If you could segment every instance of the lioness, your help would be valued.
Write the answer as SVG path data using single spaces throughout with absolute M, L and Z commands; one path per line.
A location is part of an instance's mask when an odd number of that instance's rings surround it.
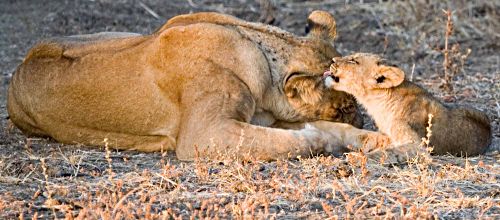
M 455 155 L 466 155 L 471 156 L 483 153 L 492 141 L 491 126 L 487 116 L 483 112 L 470 108 L 446 106 L 425 90 L 413 83 L 406 80 L 404 72 L 397 67 L 384 65 L 382 59 L 377 55 L 362 53 L 359 53 L 340 58 L 334 58 L 334 62 L 331 66 L 325 82 L 329 87 L 352 94 L 366 109 L 373 118 L 380 131 L 388 135 L 393 145 L 417 147 L 421 143 L 421 138 L 426 136 L 426 128 L 428 124 L 428 115 L 432 114 L 431 126 L 432 133 L 429 144 L 434 147 L 433 153 L 440 155 L 448 153 Z M 406 151 L 419 150 L 405 148 L 401 150 Z
M 355 102 L 351 96 L 341 92 L 326 92 L 321 76 L 331 63 L 331 57 L 339 55 L 332 45 L 336 32 L 335 20 L 328 12 L 315 11 L 307 18 L 311 32 L 305 37 L 298 37 L 275 27 L 244 21 L 231 16 L 215 13 L 202 13 L 182 15 L 173 18 L 152 35 L 141 35 L 129 33 L 104 33 L 57 38 L 43 41 L 32 48 L 14 74 L 9 88 L 8 109 L 11 121 L 28 135 L 49 136 L 63 143 L 80 143 L 88 145 L 102 145 L 105 137 L 114 148 L 147 151 L 175 150 L 179 160 L 192 160 L 196 155 L 215 158 L 221 154 L 250 155 L 257 159 L 267 160 L 316 154 L 326 151 L 339 151 L 338 147 L 374 139 L 372 133 L 357 129 L 345 124 L 319 121 L 305 127 L 303 122 L 322 120 L 360 124 Z M 275 128 L 280 126 L 299 128 L 295 130 Z

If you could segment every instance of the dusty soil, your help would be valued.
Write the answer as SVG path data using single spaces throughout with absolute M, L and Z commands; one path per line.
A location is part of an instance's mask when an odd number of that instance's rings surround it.
M 500 218 L 500 167 L 498 163 L 500 143 L 500 1 L 424 1 L 417 0 L 389 3 L 364 0 L 365 4 L 328 1 L 273 0 L 274 8 L 261 8 L 259 1 L 241 0 L 169 0 L 57 0 L 0 0 L 0 210 L 0 218 L 74 218 L 146 218 L 229 217 L 290 218 L 365 217 L 480 218 Z M 469 105 L 486 112 L 492 121 L 494 141 L 486 155 L 470 158 L 440 156 L 396 166 L 382 166 L 367 160 L 363 155 L 352 154 L 346 158 L 319 157 L 266 163 L 260 162 L 242 162 L 238 160 L 179 162 L 173 154 L 106 151 L 104 145 L 100 149 L 77 145 L 61 145 L 49 139 L 27 138 L 9 123 L 6 108 L 6 90 L 12 73 L 30 47 L 37 41 L 45 37 L 91 33 L 103 31 L 119 31 L 151 33 L 168 19 L 178 14 L 202 11 L 214 11 L 226 13 L 251 21 L 269 22 L 299 35 L 304 33 L 307 14 L 316 8 L 332 12 L 337 20 L 339 36 L 335 44 L 343 55 L 358 51 L 380 53 L 410 73 L 413 80 L 423 85 L 447 102 Z M 443 54 L 446 19 L 441 9 L 453 10 L 454 29 L 449 39 L 453 92 L 446 92 L 441 87 L 443 76 Z M 373 129 L 373 125 L 369 122 L 366 127 Z

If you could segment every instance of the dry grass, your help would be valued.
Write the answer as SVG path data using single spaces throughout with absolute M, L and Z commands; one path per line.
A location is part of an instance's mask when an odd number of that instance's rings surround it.
M 500 60 L 498 53 L 500 39 L 499 4 L 495 1 L 432 1 L 417 0 L 382 3 L 366 0 L 367 4 L 349 3 L 342 1 L 299 1 L 271 0 L 275 7 L 270 7 L 266 1 L 249 1 L 243 6 L 237 1 L 213 0 L 179 1 L 103 1 L 92 2 L 82 1 L 32 3 L 31 7 L 25 2 L 14 2 L 0 9 L 0 16 L 14 26 L 8 26 L 9 35 L 0 32 L 0 64 L 4 78 L 3 91 L 13 69 L 19 63 L 27 49 L 39 37 L 105 31 L 126 31 L 149 32 L 173 15 L 191 11 L 210 10 L 232 14 L 250 20 L 272 22 L 296 33 L 302 33 L 307 13 L 315 8 L 332 11 L 337 19 L 339 36 L 336 45 L 345 55 L 355 51 L 382 53 L 412 75 L 413 81 L 422 84 L 447 102 L 471 105 L 488 113 L 492 121 L 495 140 L 491 150 L 484 156 L 469 158 L 442 156 L 410 161 L 405 165 L 383 166 L 370 160 L 360 153 L 351 153 L 344 158 L 318 157 L 266 162 L 226 157 L 214 162 L 199 157 L 193 162 L 179 162 L 172 153 L 156 153 L 120 152 L 107 148 L 104 141 L 100 149 L 77 145 L 62 145 L 46 139 L 26 138 L 6 120 L 5 93 L 1 93 L 0 148 L 0 218 L 132 219 L 261 218 L 269 219 L 306 217 L 315 219 L 358 218 L 446 218 L 491 219 L 500 218 L 500 170 L 498 149 L 500 133 Z M 454 90 L 445 93 L 440 86 L 445 79 Z M 454 29 L 447 30 L 448 16 L 443 16 L 442 10 L 451 11 L 449 17 Z M 265 7 L 264 14 L 259 11 L 260 6 Z M 444 71 L 448 71 L 448 78 L 444 78 Z M 27 9 L 21 13 L 15 10 Z
M 24 193 L 33 195 L 29 199 L 19 200 L 18 193 L 3 193 L 0 211 L 4 217 L 35 216 L 42 218 L 75 218 L 110 219 L 133 218 L 155 219 L 176 218 L 282 218 L 302 217 L 325 218 L 358 218 L 367 216 L 416 218 L 499 217 L 500 209 L 500 170 L 495 157 L 466 159 L 443 156 L 424 161 L 412 162 L 402 166 L 387 167 L 369 161 L 362 155 L 348 155 L 347 160 L 323 156 L 306 159 L 279 161 L 267 163 L 257 161 L 247 162 L 226 158 L 223 162 L 198 159 L 191 164 L 168 160 L 174 155 L 146 154 L 123 152 L 111 152 L 110 156 L 115 173 L 113 177 L 106 171 L 109 166 L 106 154 L 100 151 L 83 148 L 76 151 L 83 157 L 78 175 L 69 177 L 60 170 L 70 164 L 64 157 L 70 157 L 72 146 L 64 146 L 66 155 L 52 155 L 43 160 L 22 159 L 22 168 L 10 163 L 3 166 L 1 176 L 7 176 L 20 187 L 26 187 Z M 46 141 L 40 143 L 31 150 L 45 152 Z M 16 168 L 33 169 L 33 173 L 19 173 Z M 145 161 L 155 161 L 150 164 L 140 164 Z M 124 163 L 123 157 L 129 158 Z

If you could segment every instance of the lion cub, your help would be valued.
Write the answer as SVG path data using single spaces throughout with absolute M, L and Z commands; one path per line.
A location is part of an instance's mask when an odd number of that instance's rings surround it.
M 366 109 L 373 118 L 379 130 L 389 136 L 394 146 L 412 145 L 417 146 L 421 143 L 421 138 L 426 136 L 429 114 L 433 114 L 432 123 L 432 135 L 430 139 L 430 145 L 434 147 L 433 153 L 440 155 L 450 153 L 457 156 L 464 155 L 472 156 L 484 153 L 491 142 L 491 126 L 487 116 L 483 112 L 470 108 L 446 106 L 421 87 L 405 79 L 403 71 L 396 67 L 384 65 L 381 58 L 377 55 L 362 53 L 358 53 L 342 58 L 334 58 L 329 71 L 325 73 L 325 84 L 329 87 L 352 94 Z

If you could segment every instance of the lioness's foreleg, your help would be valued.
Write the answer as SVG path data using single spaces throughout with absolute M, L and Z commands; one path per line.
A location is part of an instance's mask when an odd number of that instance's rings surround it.
M 312 126 L 297 130 L 289 130 L 251 125 L 250 121 L 254 113 L 256 104 L 250 91 L 240 80 L 228 74 L 220 76 L 217 82 L 203 82 L 210 85 L 220 84 L 215 88 L 208 88 L 202 89 L 193 87 L 197 92 L 188 93 L 193 95 L 182 97 L 183 104 L 186 108 L 183 114 L 183 123 L 180 128 L 177 140 L 177 147 L 176 152 L 179 159 L 190 160 L 198 156 L 202 157 L 217 158 L 225 155 L 241 157 L 251 156 L 256 159 L 269 160 L 322 153 L 327 148 L 332 149 L 341 144 L 335 137 Z M 216 81 L 216 75 L 210 79 Z M 221 87 L 222 82 L 227 84 Z
M 388 136 L 382 133 L 378 132 L 361 129 L 357 128 L 352 125 L 344 123 L 333 122 L 325 121 L 317 121 L 309 123 L 323 131 L 327 131 L 335 135 L 337 139 L 341 140 L 342 145 L 348 147 L 352 150 L 356 151 L 361 150 L 367 152 L 373 149 L 378 148 L 389 146 L 391 142 Z

